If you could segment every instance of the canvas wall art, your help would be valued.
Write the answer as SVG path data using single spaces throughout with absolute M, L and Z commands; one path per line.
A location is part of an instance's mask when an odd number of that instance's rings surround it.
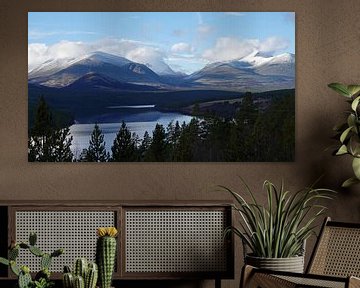
M 253 162 L 293 161 L 295 156 L 295 14 L 290 12 L 28 12 L 28 161 L 33 162 Z

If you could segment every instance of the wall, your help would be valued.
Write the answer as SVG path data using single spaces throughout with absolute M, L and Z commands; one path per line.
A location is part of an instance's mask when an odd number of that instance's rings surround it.
M 12 1 L 0 0 L 0 6 L 0 60 L 0 95 L 1 99 L 0 114 L 0 200 L 51 199 L 88 199 L 194 200 L 223 199 L 228 197 L 211 188 L 211 184 L 222 184 L 235 188 L 239 187 L 238 175 L 244 177 L 250 186 L 254 188 L 261 199 L 266 199 L 261 187 L 264 178 L 279 183 L 283 179 L 287 187 L 294 190 L 310 184 L 324 172 L 320 185 L 339 190 L 338 199 L 332 202 L 328 214 L 338 220 L 360 222 L 360 197 L 359 186 L 346 191 L 339 188 L 341 182 L 351 174 L 350 159 L 332 157 L 330 151 L 325 150 L 331 143 L 332 127 L 342 119 L 346 105 L 343 99 L 328 89 L 326 84 L 333 82 L 360 83 L 360 22 L 356 20 L 360 12 L 359 0 L 195 0 L 131 0 L 72 0 L 22 0 Z M 27 11 L 176 11 L 296 11 L 296 17 L 296 150 L 296 161 L 292 163 L 152 163 L 72 164 L 27 163 Z M 225 287 L 237 287 L 239 279 L 238 272 L 235 281 L 226 281 Z M 237 252 L 237 272 L 241 266 L 241 254 Z M 308 248 L 311 252 L 312 241 Z M 212 284 L 204 283 L 211 288 Z

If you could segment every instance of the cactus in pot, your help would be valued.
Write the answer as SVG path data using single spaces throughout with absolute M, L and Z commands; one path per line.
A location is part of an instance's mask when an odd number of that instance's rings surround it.
M 19 242 L 12 241 L 8 253 L 8 259 L 0 257 L 0 263 L 5 265 L 10 266 L 11 271 L 18 277 L 18 288 L 27 288 L 31 287 L 40 288 L 46 288 L 50 287 L 54 284 L 50 279 L 50 267 L 53 257 L 57 257 L 64 253 L 63 249 L 58 249 L 51 253 L 51 254 L 43 252 L 40 248 L 36 246 L 37 237 L 35 233 L 30 233 L 29 239 L 29 243 Z M 35 279 L 33 280 L 30 273 L 30 269 L 27 265 L 21 266 L 16 262 L 20 249 L 27 250 L 35 256 L 41 258 L 40 263 L 41 270 L 35 275 Z
M 100 288 L 111 288 L 112 276 L 114 269 L 116 254 L 116 245 L 117 247 L 116 237 L 118 233 L 117 229 L 114 227 L 102 227 L 97 229 L 97 233 L 98 237 L 96 251 L 96 260 L 98 265 L 99 271 L 99 284 Z
M 64 267 L 63 280 L 63 288 L 95 288 L 97 283 L 98 275 L 98 269 L 97 264 L 92 262 L 88 263 L 87 259 L 83 258 L 78 258 L 74 264 L 74 273 L 72 273 L 70 267 L 66 266 Z

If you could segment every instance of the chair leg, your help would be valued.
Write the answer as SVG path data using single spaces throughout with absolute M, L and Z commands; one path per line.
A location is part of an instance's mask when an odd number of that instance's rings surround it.
M 215 281 L 215 288 L 221 288 L 221 279 L 220 278 L 216 278 Z
M 351 288 L 360 288 L 360 278 L 355 277 L 351 276 L 352 277 L 349 277 L 348 287 Z
M 244 265 L 244 267 L 242 269 L 241 277 L 240 281 L 239 288 L 245 288 L 249 285 L 254 269 L 255 268 L 249 265 Z

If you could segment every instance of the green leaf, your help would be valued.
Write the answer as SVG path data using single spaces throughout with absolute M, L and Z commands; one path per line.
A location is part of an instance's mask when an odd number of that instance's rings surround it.
M 348 85 L 347 88 L 348 91 L 351 96 L 353 96 L 359 93 L 360 91 L 360 85 Z
M 353 111 L 357 111 L 356 110 L 360 100 L 360 96 L 356 97 L 352 102 L 351 107 Z
M 348 143 L 350 150 L 351 148 L 351 154 L 356 157 L 359 157 L 360 155 L 360 140 L 357 134 L 355 134 L 350 137 L 349 144 Z
M 360 180 L 360 158 L 355 157 L 353 160 L 352 165 L 353 170 L 356 177 L 356 178 Z
M 342 145 L 338 150 L 336 153 L 336 155 L 343 155 L 348 153 L 348 149 L 347 149 L 346 145 Z
M 355 177 L 351 177 L 353 178 L 350 178 L 343 182 L 342 186 L 343 188 L 347 188 L 353 185 L 360 183 L 360 180 Z
M 341 95 L 350 98 L 351 96 L 351 94 L 349 93 L 347 85 L 346 85 L 339 83 L 332 83 L 327 86 L 332 89 Z
M 0 263 L 5 265 L 9 265 L 9 260 L 5 258 L 1 257 L 0 258 Z
M 19 276 L 20 272 L 21 272 L 20 268 L 17 266 L 15 261 L 10 261 L 10 267 L 12 271 L 15 275 Z
M 349 115 L 347 119 L 347 123 L 349 127 L 354 126 L 356 126 L 356 116 L 352 113 L 350 114 Z
M 349 133 L 352 129 L 354 127 L 349 127 L 345 130 L 344 130 L 340 137 L 341 144 L 342 142 L 343 144 L 346 139 Z

